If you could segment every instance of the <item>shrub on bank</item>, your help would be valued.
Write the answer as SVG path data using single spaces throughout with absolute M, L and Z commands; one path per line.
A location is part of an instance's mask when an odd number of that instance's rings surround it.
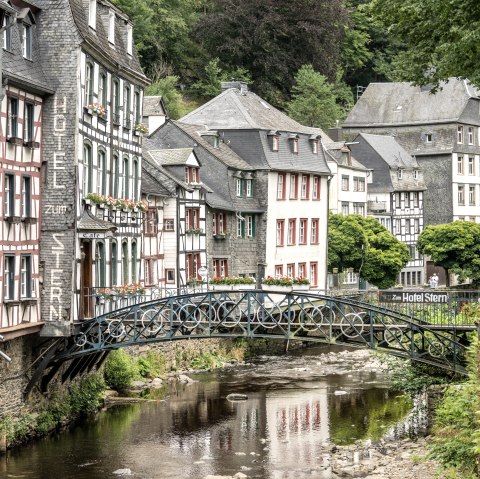
M 134 380 L 139 376 L 139 372 L 136 359 L 121 349 L 111 351 L 105 364 L 104 373 L 104 378 L 106 383 L 111 389 L 122 390 L 128 389 Z

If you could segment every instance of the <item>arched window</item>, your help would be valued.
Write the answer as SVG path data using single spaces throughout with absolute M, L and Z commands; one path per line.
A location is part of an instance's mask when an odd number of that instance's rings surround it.
M 129 161 L 128 157 L 124 157 L 123 162 L 123 198 L 128 199 L 129 195 Z
M 105 246 L 103 242 L 97 242 L 96 247 L 96 252 L 95 256 L 96 264 L 96 285 L 99 287 L 106 287 L 106 263 L 105 250 Z
M 88 61 L 85 67 L 85 106 L 87 106 L 93 102 L 93 85 L 94 71 L 94 67 L 92 63 Z
M 124 119 L 124 126 L 127 130 L 131 128 L 131 99 L 130 101 L 131 92 L 130 85 L 126 84 L 124 86 L 124 99 L 123 103 Z
M 107 74 L 105 71 L 101 71 L 99 77 L 98 96 L 98 100 L 100 104 L 106 108 L 107 106 L 107 95 L 108 91 Z
M 137 245 L 136 241 L 132 241 L 131 247 L 132 249 L 132 263 L 131 267 L 132 275 L 132 283 L 136 283 L 137 281 L 137 260 L 138 256 L 137 249 Z
M 120 193 L 119 189 L 120 179 L 120 164 L 119 160 L 118 155 L 114 154 L 114 161 L 113 159 L 114 167 L 114 175 L 112 180 L 113 188 L 113 197 L 115 198 L 119 198 L 119 193 Z
M 117 284 L 118 278 L 117 270 L 118 262 L 118 256 L 117 243 L 114 239 L 111 244 L 111 262 L 110 266 L 111 270 L 111 286 L 115 286 Z
M 140 98 L 141 98 L 139 90 L 135 89 L 134 98 L 134 119 L 135 125 L 139 124 L 141 121 L 141 103 Z
M 122 242 L 122 268 L 123 280 L 123 284 L 128 284 L 129 282 L 129 267 L 128 269 L 129 264 L 128 245 L 127 241 Z
M 104 150 L 99 150 L 98 153 L 97 177 L 97 193 L 99 194 L 106 195 L 106 154 Z
M 139 199 L 139 165 L 138 160 L 135 156 L 133 162 L 133 184 L 132 188 L 133 190 L 132 192 L 133 200 L 138 201 Z
M 92 150 L 92 146 L 88 143 L 84 143 L 83 161 L 84 167 L 84 175 L 83 194 L 85 195 L 89 193 L 93 192 L 93 167 Z

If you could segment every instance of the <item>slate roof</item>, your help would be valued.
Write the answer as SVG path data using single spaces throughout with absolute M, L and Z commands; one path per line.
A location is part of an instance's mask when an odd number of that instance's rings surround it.
M 122 30 L 118 21 L 115 22 L 115 47 L 110 47 L 108 39 L 108 21 L 109 11 L 113 10 L 118 17 L 131 24 L 129 17 L 111 2 L 107 0 L 103 0 L 97 3 L 96 31 L 89 27 L 88 22 L 88 6 L 81 0 L 69 0 L 70 5 L 74 20 L 80 34 L 87 45 L 96 50 L 104 57 L 135 77 L 144 84 L 148 84 L 148 80 L 144 74 L 140 65 L 139 59 L 135 47 L 132 55 L 127 54 L 126 35 Z
M 292 119 L 251 91 L 242 92 L 236 88 L 229 88 L 205 104 L 180 119 L 182 123 L 205 125 L 210 129 L 235 130 L 241 129 L 254 130 L 269 130 L 302 133 L 313 133 L 319 130 L 304 126 Z
M 359 162 L 351 154 L 350 159 L 350 164 L 347 163 L 343 157 L 342 153 L 342 149 L 345 145 L 345 142 L 331 142 L 323 144 L 328 156 L 339 165 L 357 170 L 366 171 L 370 170 Z
M 193 150 L 192 148 L 176 148 L 174 149 L 168 149 L 150 150 L 149 153 L 151 153 L 155 160 L 163 166 L 176 165 L 185 165 Z
M 142 193 L 148 195 L 148 194 L 167 197 L 175 196 L 175 185 L 172 180 L 164 175 L 146 161 L 142 161 L 142 174 L 141 189 Z
M 344 122 L 344 128 L 367 126 L 430 124 L 457 121 L 461 116 L 470 98 L 479 98 L 479 93 L 473 85 L 469 84 L 468 80 L 461 80 L 453 78 L 446 83 L 442 83 L 439 91 L 434 94 L 424 88 L 418 87 L 405 82 L 381 83 L 370 83 Z
M 101 219 L 94 216 L 89 209 L 85 209 L 82 215 L 77 224 L 78 231 L 89 232 L 103 232 L 110 231 L 115 232 L 117 228 L 115 225 L 110 222 Z
M 165 106 L 162 99 L 162 96 L 144 96 L 143 101 L 143 116 L 147 117 L 150 116 L 165 116 L 166 114 Z

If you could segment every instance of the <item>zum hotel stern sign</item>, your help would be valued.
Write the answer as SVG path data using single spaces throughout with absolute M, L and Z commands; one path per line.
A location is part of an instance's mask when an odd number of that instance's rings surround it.
M 411 292 L 383 291 L 379 291 L 379 301 L 387 303 L 448 303 L 449 296 L 448 292 Z

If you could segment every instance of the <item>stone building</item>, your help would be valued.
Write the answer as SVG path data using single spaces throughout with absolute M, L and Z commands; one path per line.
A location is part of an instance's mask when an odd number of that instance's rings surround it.
M 406 267 L 402 269 L 397 282 L 405 286 L 416 286 L 421 285 L 425 282 L 424 261 L 423 256 L 418 253 L 416 243 L 424 225 L 423 208 L 425 188 L 424 173 L 415 159 L 404 150 L 392 136 L 361 133 L 354 140 L 350 146 L 352 153 L 358 161 L 371 171 L 368 180 L 368 214 L 376 218 L 384 226 L 399 240 L 406 244 L 410 251 L 411 259 Z
M 141 137 L 135 127 L 142 119 L 143 88 L 147 83 L 133 45 L 132 23 L 126 15 L 109 1 L 55 0 L 36 0 L 40 10 L 37 23 L 38 53 L 48 84 L 55 92 L 44 103 L 44 139 L 42 147 L 43 173 L 43 211 L 41 223 L 42 317 L 46 323 L 42 335 L 69 335 L 72 321 L 93 316 L 97 288 L 134 283 L 139 281 L 142 213 L 134 210 L 140 199 L 141 159 Z M 109 195 L 113 200 L 103 201 Z
M 265 209 L 265 213 L 255 213 L 250 227 L 244 208 L 236 217 L 236 225 L 232 233 L 240 238 L 244 235 L 253 237 L 253 223 L 255 229 L 256 259 L 257 263 L 256 276 L 259 280 L 266 275 L 279 276 L 283 275 L 308 277 L 315 288 L 326 289 L 328 193 L 327 181 L 330 173 L 320 141 L 321 130 L 302 126 L 253 93 L 241 82 L 222 83 L 223 93 L 181 119 L 182 123 L 207 126 L 207 130 L 217 132 L 218 138 L 225 142 L 232 150 L 250 166 L 250 171 L 238 171 L 235 180 L 235 195 L 248 201 L 250 197 L 258 200 L 260 206 Z
M 371 83 L 362 95 L 345 121 L 343 130 L 344 138 L 352 141 L 359 132 L 394 136 L 397 142 L 411 155 L 415 158 L 424 176 L 426 188 L 424 195 L 424 216 L 426 225 L 445 223 L 460 219 L 480 222 L 480 137 L 479 133 L 480 121 L 480 98 L 477 90 L 467 80 L 451 79 L 448 83 L 444 83 L 436 93 L 432 93 L 429 88 L 412 86 L 408 83 Z
M 37 7 L 26 2 L 12 1 L 10 5 L 0 5 L 4 26 L 8 27 L 3 34 L 2 72 L 0 134 L 2 148 L 0 154 L 0 195 L 1 199 L 0 222 L 0 289 L 1 293 L 0 314 L 0 332 L 6 340 L 20 335 L 39 331 L 40 311 L 40 257 L 39 253 L 41 206 L 41 173 L 42 159 L 40 155 L 43 132 L 44 101 L 53 91 L 44 74 L 39 56 L 37 23 L 40 13 Z

